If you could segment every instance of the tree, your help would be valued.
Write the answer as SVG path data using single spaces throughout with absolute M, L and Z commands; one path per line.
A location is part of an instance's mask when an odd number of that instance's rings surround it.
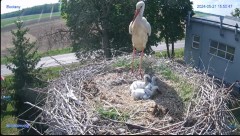
M 17 98 L 21 91 L 26 85 L 30 86 L 37 85 L 43 83 L 38 79 L 42 77 L 37 78 L 37 74 L 40 72 L 41 68 L 39 68 L 35 69 L 37 64 L 40 60 L 40 56 L 37 55 L 37 49 L 35 48 L 36 42 L 34 42 L 30 43 L 29 40 L 31 39 L 27 39 L 24 35 L 30 30 L 28 29 L 23 29 L 23 22 L 19 20 L 15 22 L 17 28 L 16 32 L 12 31 L 11 32 L 13 36 L 13 42 L 14 48 L 12 48 L 8 49 L 10 53 L 10 57 L 7 57 L 8 61 L 14 65 L 7 64 L 7 68 L 10 69 L 13 73 L 14 75 L 13 80 L 14 88 L 16 92 L 16 93 Z
M 11 70 L 14 74 L 13 79 L 13 89 L 15 90 L 14 97 L 16 103 L 17 113 L 19 113 L 21 108 L 22 110 L 24 104 L 23 103 L 22 97 L 26 96 L 25 95 L 23 90 L 25 87 L 29 87 L 40 86 L 45 85 L 45 82 L 41 81 L 43 75 L 39 74 L 41 72 L 41 68 L 39 68 L 35 69 L 37 64 L 40 60 L 40 56 L 37 55 L 37 48 L 35 48 L 36 42 L 37 41 L 30 43 L 29 40 L 31 39 L 25 37 L 25 34 L 30 30 L 28 29 L 23 29 L 23 22 L 18 19 L 15 23 L 17 27 L 17 31 L 11 31 L 13 38 L 12 40 L 14 47 L 7 50 L 10 52 L 10 57 L 7 57 L 7 60 L 11 63 L 7 65 L 7 68 Z M 9 65 L 12 63 L 14 65 Z
M 84 50 L 91 50 L 102 49 L 104 50 L 104 54 L 107 58 L 111 57 L 111 53 L 110 49 L 114 49 L 119 50 L 120 48 L 124 51 L 131 52 L 132 48 L 131 36 L 128 32 L 128 27 L 133 17 L 136 3 L 137 3 L 137 0 L 134 1 L 130 0 L 100 0 L 102 1 L 96 0 L 72 0 L 67 2 L 66 0 L 62 0 L 62 15 L 67 21 L 67 25 L 69 26 L 70 30 L 74 32 L 71 38 L 76 42 L 72 44 L 75 51 Z
M 111 55 L 110 49 L 114 49 L 125 48 L 123 51 L 131 52 L 132 48 L 131 37 L 128 33 L 128 26 L 132 19 L 136 4 L 139 0 L 100 0 L 72 0 L 68 2 L 66 0 L 62 0 L 62 6 L 61 10 L 62 17 L 67 20 L 67 24 L 70 28 L 70 31 L 73 31 L 72 39 L 74 40 L 73 47 L 74 51 L 84 50 L 103 49 L 106 57 L 110 57 Z M 152 33 L 147 43 L 146 52 L 149 52 L 150 46 L 148 45 L 155 45 L 164 39 L 166 43 L 168 52 L 168 57 L 170 57 L 169 48 L 169 43 L 172 43 L 172 57 L 174 54 L 174 42 L 184 37 L 184 19 L 187 15 L 188 11 L 192 11 L 192 3 L 188 0 L 177 1 L 175 0 L 145 0 L 146 8 L 144 14 L 148 21 L 151 25 Z
M 240 18 L 240 8 L 235 8 L 233 12 L 231 12 L 231 14 L 232 16 Z
M 184 20 L 188 13 L 188 11 L 192 11 L 192 2 L 189 1 L 191 0 L 183 0 L 179 1 L 173 0 L 160 0 L 156 1 L 148 0 L 144 3 L 149 6 L 146 6 L 146 16 L 149 20 L 150 21 L 152 26 L 155 30 L 156 31 L 153 31 L 155 35 L 160 31 L 159 37 L 157 37 L 160 42 L 163 38 L 164 39 L 166 44 L 168 57 L 170 58 L 171 56 L 174 57 L 174 44 L 177 40 L 181 40 L 184 36 L 184 27 L 185 29 Z M 169 47 L 169 43 L 173 44 L 172 45 L 172 54 L 170 57 Z

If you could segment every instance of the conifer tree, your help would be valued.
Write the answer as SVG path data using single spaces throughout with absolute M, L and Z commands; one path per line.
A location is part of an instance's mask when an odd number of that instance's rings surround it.
M 30 40 L 30 38 L 26 38 L 25 36 L 29 30 L 28 28 L 24 29 L 23 28 L 23 22 L 18 19 L 19 20 L 15 22 L 17 29 L 16 31 L 11 31 L 11 32 L 13 36 L 12 41 L 14 46 L 13 48 L 9 48 L 8 51 L 10 52 L 10 56 L 6 58 L 11 63 L 7 65 L 7 68 L 11 70 L 14 75 L 13 78 L 13 87 L 16 92 L 15 95 L 21 94 L 23 88 L 29 86 L 33 87 L 33 86 L 42 84 L 43 83 L 40 79 L 42 79 L 40 75 L 38 79 L 38 73 L 42 70 L 39 68 L 35 69 L 37 64 L 40 60 L 40 56 L 38 55 L 37 54 L 36 41 L 31 43 L 29 40 Z

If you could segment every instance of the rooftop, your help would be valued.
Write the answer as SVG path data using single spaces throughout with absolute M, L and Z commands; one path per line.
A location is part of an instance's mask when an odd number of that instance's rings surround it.
M 221 16 L 207 13 L 200 13 L 199 15 L 198 11 L 192 18 L 191 20 L 198 21 L 199 23 L 199 21 L 203 23 L 219 25 L 220 23 L 220 17 Z M 233 28 L 234 26 L 234 30 L 236 25 L 237 23 L 239 28 L 240 26 L 240 18 L 238 18 L 230 16 L 223 16 L 223 26 L 230 28 Z

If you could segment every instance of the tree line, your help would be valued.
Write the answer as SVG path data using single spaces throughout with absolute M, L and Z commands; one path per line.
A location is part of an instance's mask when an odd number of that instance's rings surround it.
M 31 15 L 45 13 L 51 13 L 51 11 L 54 12 L 59 12 L 60 9 L 59 8 L 60 4 L 58 3 L 54 3 L 56 4 L 46 4 L 38 6 L 35 6 L 30 8 L 26 8 L 18 11 L 7 13 L 1 15 L 1 19 L 4 19 L 13 17 L 22 16 Z
M 111 58 L 111 49 L 124 51 L 127 52 L 132 52 L 132 46 L 131 37 L 128 31 L 128 27 L 133 18 L 134 13 L 136 4 L 139 0 L 100 0 L 73 0 L 69 1 L 65 0 L 62 0 L 61 14 L 63 18 L 67 20 L 67 25 L 71 31 L 75 31 L 71 37 L 74 41 L 73 46 L 74 51 L 85 50 L 103 49 L 106 58 Z M 179 1 L 173 0 L 145 0 L 145 6 L 144 16 L 146 17 L 152 28 L 152 33 L 149 38 L 145 52 L 148 53 L 150 50 L 150 45 L 157 45 L 157 43 L 165 41 L 168 51 L 168 57 L 174 57 L 174 43 L 178 40 L 184 39 L 184 33 L 185 25 L 184 23 L 189 11 L 191 11 L 193 16 L 192 3 L 190 0 L 183 0 Z M 169 53 L 169 44 L 173 45 L 172 46 L 172 54 Z

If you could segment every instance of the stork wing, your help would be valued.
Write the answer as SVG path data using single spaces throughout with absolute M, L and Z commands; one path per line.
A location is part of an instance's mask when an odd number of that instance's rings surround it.
M 152 35 L 151 34 L 151 27 L 149 23 L 150 22 L 147 22 L 147 26 L 148 36 Z
M 152 35 L 151 34 L 151 27 L 149 23 L 145 17 L 142 17 L 142 19 L 147 30 L 148 36 Z
M 133 22 L 131 20 L 129 27 L 129 34 L 132 34 L 132 24 Z

